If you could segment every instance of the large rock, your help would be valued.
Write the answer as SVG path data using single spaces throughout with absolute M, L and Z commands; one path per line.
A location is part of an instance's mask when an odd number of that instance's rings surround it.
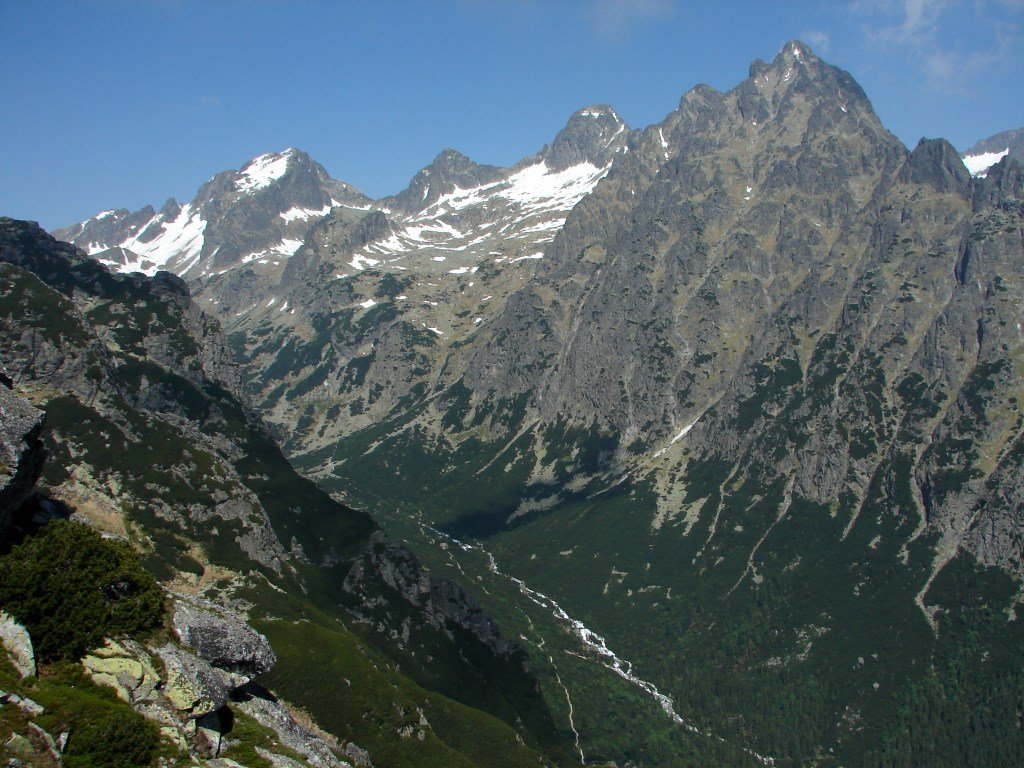
M 104 646 L 89 653 L 82 659 L 81 663 L 86 672 L 96 683 L 112 687 L 120 698 L 130 704 L 152 702 L 158 697 L 161 686 L 160 676 L 151 661 L 148 653 L 136 642 L 129 640 L 118 641 L 107 639 Z
M 276 657 L 267 639 L 251 627 L 237 614 L 203 599 L 182 595 L 176 595 L 173 621 L 174 631 L 183 644 L 194 650 L 197 655 L 213 666 L 237 676 L 248 678 L 267 672 L 276 664 Z M 231 688 L 245 683 L 246 679 L 237 681 Z
M 204 660 L 184 650 L 171 645 L 167 645 L 155 650 L 165 665 L 167 676 L 165 695 L 178 712 L 190 719 L 197 719 L 223 708 L 227 701 L 227 691 L 220 675 Z
M 36 674 L 36 664 L 32 642 L 28 631 L 12 617 L 5 612 L 0 611 L 0 641 L 7 653 L 8 658 L 21 676 L 25 677 Z

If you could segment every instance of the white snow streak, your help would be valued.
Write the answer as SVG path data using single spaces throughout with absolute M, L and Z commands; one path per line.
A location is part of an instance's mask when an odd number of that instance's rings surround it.
M 320 209 L 306 209 L 295 207 L 281 213 L 280 217 L 287 223 L 297 220 L 306 220 L 326 216 L 331 210 L 331 205 L 327 205 Z
M 695 421 L 685 426 L 673 437 L 668 446 L 659 450 L 655 453 L 653 458 L 658 458 L 668 451 L 671 446 L 683 438 L 693 427 L 697 423 L 697 419 Z

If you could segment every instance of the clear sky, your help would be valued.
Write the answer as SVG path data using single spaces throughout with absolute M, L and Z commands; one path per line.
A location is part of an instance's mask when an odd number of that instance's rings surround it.
M 911 147 L 922 136 L 947 138 L 960 149 L 999 131 L 1024 126 L 1024 0 L 699 1 L 687 0 L 414 0 L 260 1 L 0 0 L 0 214 L 38 220 L 47 228 L 70 224 L 106 208 L 160 206 L 167 197 L 190 200 L 201 183 L 218 171 L 239 167 L 254 155 L 295 145 L 307 151 L 333 175 L 376 197 L 397 192 L 444 147 L 453 147 L 481 163 L 507 165 L 542 148 L 577 108 L 594 103 L 610 103 L 633 128 L 660 121 L 692 85 L 703 82 L 725 91 L 745 79 L 751 60 L 773 58 L 787 39 L 801 38 L 826 60 L 851 72 L 865 89 L 886 126 Z

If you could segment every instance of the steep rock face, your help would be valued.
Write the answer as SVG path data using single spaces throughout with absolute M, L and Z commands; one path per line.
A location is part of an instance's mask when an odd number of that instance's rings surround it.
M 399 595 L 403 600 L 420 612 L 428 624 L 449 634 L 454 629 L 463 630 L 498 657 L 504 659 L 516 659 L 523 664 L 527 663 L 527 658 L 520 645 L 503 637 L 493 621 L 461 587 L 447 579 L 439 579 L 424 572 L 419 561 L 407 547 L 391 543 L 383 533 L 376 533 L 370 540 L 364 554 L 346 576 L 343 586 L 345 592 L 360 597 L 363 604 L 371 606 L 374 602 L 371 597 L 379 582 Z
M 9 388 L 9 383 L 0 382 L 0 541 L 5 540 L 7 533 L 13 522 L 14 513 L 31 496 L 41 470 L 45 454 L 39 435 L 44 414 L 22 398 L 13 394 Z
M 679 110 L 637 140 L 630 166 L 620 170 L 625 182 L 602 184 L 561 232 L 535 281 L 515 299 L 516 311 L 507 313 L 467 369 L 466 381 L 471 390 L 509 396 L 533 387 L 535 369 L 543 372 L 534 396 L 543 415 L 550 420 L 562 410 L 587 421 L 599 417 L 623 432 L 668 433 L 674 423 L 687 423 L 679 407 L 688 400 L 707 403 L 714 393 L 700 391 L 704 382 L 689 383 L 691 359 L 714 354 L 712 382 L 731 371 L 745 346 L 742 336 L 778 303 L 814 250 L 820 250 L 825 235 L 836 231 L 863 207 L 885 171 L 902 155 L 900 144 L 880 126 L 862 92 L 846 75 L 821 62 L 794 43 L 769 66 L 754 66 L 754 76 L 725 96 L 700 87 L 684 96 Z M 628 219 L 616 214 L 628 200 Z M 541 349 L 540 360 L 526 351 Z

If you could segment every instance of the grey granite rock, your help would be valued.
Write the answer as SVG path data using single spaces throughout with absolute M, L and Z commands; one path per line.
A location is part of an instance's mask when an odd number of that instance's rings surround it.
M 4 611 L 0 611 L 0 641 L 10 661 L 21 676 L 25 677 L 36 674 L 36 664 L 33 646 L 29 633 L 21 624 Z
M 221 677 L 208 662 L 178 647 L 169 644 L 153 650 L 162 661 L 166 670 L 166 681 L 164 693 L 176 710 L 188 719 L 196 719 L 215 712 L 225 705 L 229 696 Z
M 248 678 L 268 672 L 276 664 L 276 657 L 267 639 L 249 626 L 243 618 L 232 612 L 200 598 L 180 594 L 175 596 L 173 623 L 175 633 L 184 645 L 192 649 L 200 657 L 215 667 Z

